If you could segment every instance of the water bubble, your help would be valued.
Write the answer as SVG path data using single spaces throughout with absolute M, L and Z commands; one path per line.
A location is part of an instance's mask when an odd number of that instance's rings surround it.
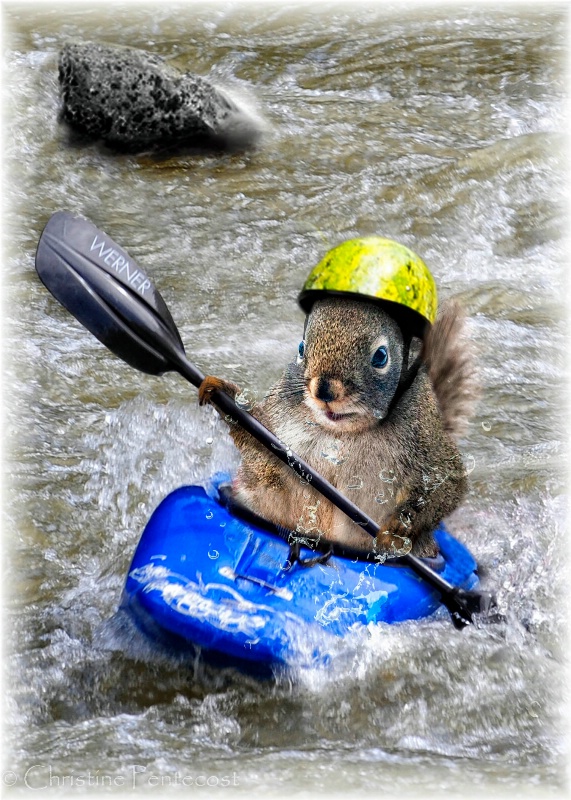
M 468 455 L 465 460 L 465 472 L 466 474 L 470 474 L 474 471 L 476 464 L 475 458 L 471 455 Z
M 391 549 L 393 554 L 399 556 L 403 556 L 408 554 L 412 549 L 412 544 L 411 540 L 407 537 L 402 537 L 395 535 L 396 538 L 400 538 L 402 541 L 402 545 L 400 548 L 395 546 L 394 541 L 391 545 Z
M 255 396 L 247 389 L 243 389 L 240 393 L 236 395 L 235 400 L 236 404 L 241 408 L 247 411 L 251 411 L 255 404 Z
M 205 516 L 207 517 L 205 518 L 209 520 L 212 519 L 214 515 L 213 511 L 208 511 Z
M 215 560 L 220 557 L 218 556 L 220 555 L 218 551 L 214 549 L 208 552 L 208 556 L 211 560 Z
M 484 431 L 488 432 L 491 431 L 491 423 L 487 422 L 488 421 L 483 421 L 481 424 L 482 427 Z

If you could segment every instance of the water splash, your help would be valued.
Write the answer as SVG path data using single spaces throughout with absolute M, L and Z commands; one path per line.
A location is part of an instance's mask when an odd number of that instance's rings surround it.
M 341 444 L 337 441 L 333 441 L 324 448 L 321 453 L 321 456 L 337 466 L 338 466 L 344 463 L 347 458 L 342 455 L 341 448 Z
M 409 537 L 391 533 L 388 531 L 381 531 L 379 535 L 374 541 L 373 550 L 375 553 L 375 560 L 383 563 L 388 557 L 402 556 L 407 555 L 412 549 L 412 542 Z M 391 541 L 388 548 L 384 547 L 379 538 L 384 535 L 391 536 Z M 401 540 L 403 544 L 399 547 L 395 542 L 395 538 Z
M 411 519 L 410 515 L 409 515 L 404 512 L 402 512 L 399 517 L 401 523 L 405 528 L 409 528 L 411 525 Z

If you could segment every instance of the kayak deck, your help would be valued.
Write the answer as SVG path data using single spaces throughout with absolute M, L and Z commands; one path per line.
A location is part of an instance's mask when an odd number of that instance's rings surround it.
M 299 660 L 313 662 L 327 660 L 329 636 L 342 637 L 355 626 L 378 622 L 393 623 L 430 616 L 440 607 L 438 595 L 425 582 L 396 559 L 386 563 L 372 563 L 331 556 L 327 563 L 308 567 L 288 563 L 289 545 L 283 540 L 233 515 L 218 499 L 215 486 L 210 495 L 200 486 L 185 486 L 174 491 L 163 500 L 149 520 L 133 558 L 123 594 L 122 606 L 148 636 L 171 646 L 202 650 L 223 657 L 224 663 L 233 661 L 272 666 Z M 426 562 L 449 582 L 468 590 L 478 585 L 476 562 L 467 549 L 441 526 L 434 532 L 441 556 Z M 302 559 L 316 555 L 302 548 Z

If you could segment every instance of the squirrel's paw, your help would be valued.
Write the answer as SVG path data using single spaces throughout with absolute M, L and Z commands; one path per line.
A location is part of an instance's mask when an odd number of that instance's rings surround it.
M 397 519 L 392 518 L 377 535 L 375 539 L 375 551 L 387 557 L 404 556 L 411 552 L 412 548 L 412 540 L 409 535 L 407 528 Z
M 210 375 L 204 378 L 198 389 L 199 406 L 202 406 L 211 402 L 211 396 L 213 392 L 219 390 L 224 392 L 234 399 L 239 390 L 239 387 L 232 383 Z

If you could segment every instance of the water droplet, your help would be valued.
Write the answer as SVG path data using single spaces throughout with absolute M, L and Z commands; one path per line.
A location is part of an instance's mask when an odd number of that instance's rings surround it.
M 406 288 L 406 291 L 411 291 L 411 287 L 408 285 L 404 288 Z
M 491 423 L 484 421 L 481 424 L 482 427 L 484 431 L 488 432 L 491 431 Z
M 470 474 L 474 471 L 476 464 L 475 458 L 471 455 L 467 455 L 465 459 L 465 472 L 466 474 Z
M 328 446 L 321 452 L 321 456 L 337 466 L 343 463 L 346 459 L 340 455 L 340 446 L 338 442 L 333 442 Z
M 380 494 L 376 496 L 375 501 L 375 502 L 379 504 L 383 504 L 387 502 L 387 498 L 383 495 L 385 494 Z
M 206 440 L 206 444 L 209 445 L 213 443 L 213 439 L 212 437 L 208 437 Z
M 379 474 L 380 480 L 385 483 L 393 483 L 395 480 L 395 475 L 394 470 L 391 469 L 386 471 L 382 470 Z
M 219 553 L 217 550 L 213 549 L 208 552 L 208 557 L 212 560 L 214 560 L 218 558 L 220 554 Z
M 225 418 L 225 422 L 229 425 L 233 425 L 237 424 L 237 422 L 230 414 L 226 414 L 224 420 Z
M 209 520 L 213 518 L 214 514 L 212 511 L 208 511 L 206 514 L 206 519 L 210 519 Z
M 227 527 L 226 526 L 226 522 L 222 522 L 224 523 L 220 523 L 220 527 L 223 528 Z
M 351 483 L 349 484 L 347 488 L 353 490 L 358 490 L 362 488 L 363 486 L 363 480 L 358 477 L 360 476 L 351 476 L 350 481 L 351 479 Z
M 236 404 L 241 408 L 247 411 L 249 411 L 254 407 L 255 403 L 255 396 L 247 389 L 243 389 L 240 393 L 236 395 L 235 400 Z
M 399 556 L 403 556 L 408 554 L 412 549 L 412 544 L 411 540 L 407 537 L 396 537 L 401 538 L 402 542 L 401 547 L 396 547 L 393 541 L 391 545 L 391 549 L 393 554 Z
M 382 411 L 378 409 L 374 408 L 372 412 L 374 417 L 378 419 L 383 419 L 384 415 Z

